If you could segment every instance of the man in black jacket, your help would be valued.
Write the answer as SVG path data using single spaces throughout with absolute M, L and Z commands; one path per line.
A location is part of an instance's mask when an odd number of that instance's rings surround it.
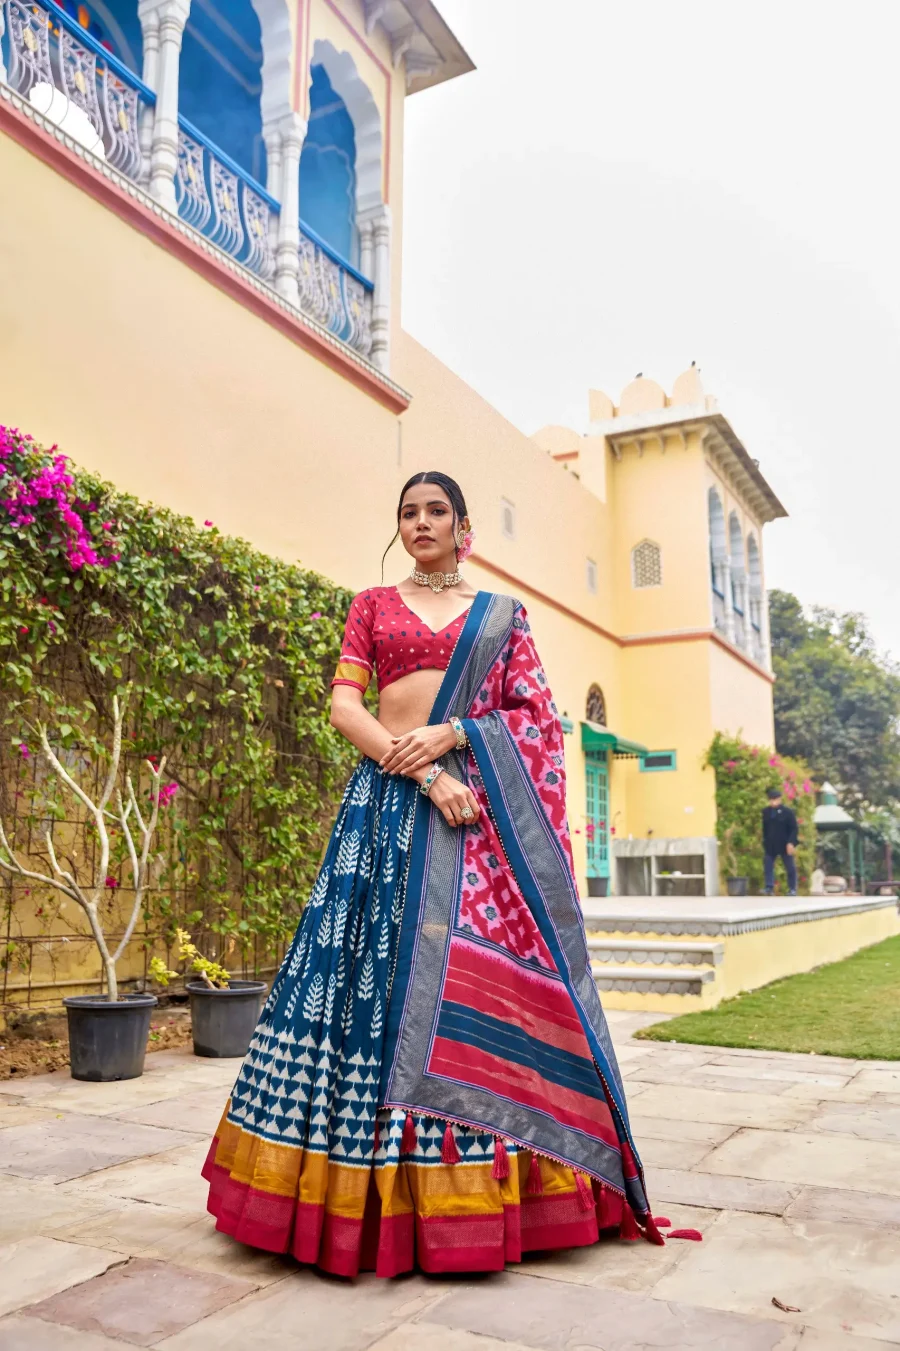
M 795 854 L 798 841 L 798 824 L 794 811 L 783 804 L 781 794 L 777 788 L 769 788 L 766 793 L 770 804 L 762 811 L 762 823 L 764 855 L 765 895 L 773 895 L 775 884 L 775 862 L 778 857 L 783 858 L 790 896 L 797 895 L 797 873 Z

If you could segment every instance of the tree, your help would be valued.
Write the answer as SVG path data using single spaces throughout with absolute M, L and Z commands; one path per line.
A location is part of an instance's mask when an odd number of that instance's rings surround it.
M 848 809 L 862 813 L 881 809 L 892 814 L 900 809 L 900 666 L 878 651 L 864 616 L 852 612 L 842 614 L 817 606 L 807 615 L 795 595 L 775 590 L 768 597 L 775 683 L 774 694 L 776 742 L 779 752 L 806 760 L 819 781 L 832 780 Z

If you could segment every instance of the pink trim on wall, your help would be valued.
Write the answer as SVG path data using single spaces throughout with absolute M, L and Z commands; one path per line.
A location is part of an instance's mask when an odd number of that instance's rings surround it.
M 218 289 L 281 332 L 297 345 L 394 413 L 399 414 L 409 406 L 409 397 L 326 339 L 208 253 L 165 219 L 131 196 L 6 102 L 0 100 L 0 133 L 5 133 L 61 176 L 92 197 L 130 226 L 198 273 Z

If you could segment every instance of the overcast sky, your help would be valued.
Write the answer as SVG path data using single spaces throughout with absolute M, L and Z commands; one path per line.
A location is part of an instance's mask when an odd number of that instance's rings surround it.
M 439 8 L 478 66 L 476 72 L 415 96 L 407 102 L 404 326 L 527 433 L 555 421 L 586 430 L 588 387 L 617 393 L 640 370 L 666 386 L 692 362 L 792 516 L 766 528 L 767 584 L 794 590 L 803 602 L 866 612 L 879 643 L 900 655 L 900 427 L 894 415 L 900 355 L 900 233 L 897 208 L 900 9 L 895 0 L 864 0 L 853 6 L 809 0 L 756 0 L 752 6 L 712 0 L 438 0 Z

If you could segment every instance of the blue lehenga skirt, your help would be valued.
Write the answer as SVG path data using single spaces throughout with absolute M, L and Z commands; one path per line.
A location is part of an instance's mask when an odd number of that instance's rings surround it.
M 294 1256 L 340 1275 L 355 1275 L 362 1267 L 390 1277 L 418 1265 L 428 1271 L 497 1270 L 529 1249 L 577 1246 L 596 1241 L 599 1228 L 618 1226 L 623 1216 L 621 1198 L 567 1167 L 481 1130 L 380 1106 L 379 1094 L 387 1012 L 400 929 L 415 810 L 433 810 L 410 779 L 388 775 L 367 757 L 350 777 L 321 869 L 293 941 L 273 985 L 204 1166 L 216 1227 L 253 1246 Z

